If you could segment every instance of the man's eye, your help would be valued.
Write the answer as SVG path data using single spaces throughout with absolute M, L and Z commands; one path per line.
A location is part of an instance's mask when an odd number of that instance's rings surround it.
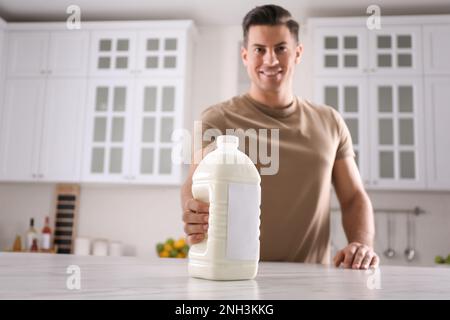
M 263 53 L 263 48 L 255 48 L 255 53 L 260 54 L 258 53 Z
M 281 46 L 277 48 L 277 51 L 281 52 L 285 52 L 287 49 L 287 47 L 283 46 Z

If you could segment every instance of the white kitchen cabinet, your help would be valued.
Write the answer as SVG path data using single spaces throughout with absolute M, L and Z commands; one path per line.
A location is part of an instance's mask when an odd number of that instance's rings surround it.
M 423 26 L 424 50 L 424 72 L 428 75 L 450 75 L 450 24 L 441 24 L 437 25 Z
M 47 73 L 52 76 L 58 77 L 67 76 L 73 77 L 76 76 L 87 76 L 88 64 L 89 33 L 87 32 L 76 30 L 64 31 L 55 31 L 50 33 L 50 39 L 48 57 Z
M 12 32 L 8 32 L 7 51 L 7 74 L 9 77 L 14 76 L 40 76 L 46 74 L 47 70 L 48 51 L 49 33 L 44 31 L 34 32 L 29 32 L 16 31 Z
M 171 77 L 182 76 L 185 70 L 186 58 L 186 34 L 183 30 L 181 31 L 141 31 L 138 35 L 137 62 L 137 73 L 142 76 L 150 76 Z
M 5 33 L 4 29 L 6 28 L 6 24 L 0 17 L 0 131 L 1 133 L 2 113 L 3 107 L 4 87 L 5 65 L 4 61 L 5 41 Z
M 328 105 L 339 111 L 346 123 L 351 135 L 356 158 L 355 159 L 359 169 L 362 178 L 367 185 L 370 181 L 369 164 L 369 154 L 370 150 L 369 145 L 368 123 L 369 121 L 368 117 L 367 90 L 367 79 L 364 77 L 347 77 L 342 79 L 338 79 L 331 77 L 321 77 L 315 79 L 315 102 Z
M 38 172 L 38 158 L 41 136 L 45 86 L 45 80 L 41 79 L 11 79 L 6 82 L 6 86 L 2 124 L 2 132 L 0 138 L 0 161 L 1 165 L 0 170 L 0 179 L 10 181 L 29 181 L 37 178 Z
M 361 99 L 366 111 L 365 115 L 358 116 L 367 117 L 361 137 L 367 137 L 367 146 L 355 144 L 355 149 L 359 154 L 358 164 L 366 186 L 371 189 L 397 189 L 401 190 L 450 189 L 450 176 L 444 165 L 450 161 L 449 150 L 445 121 L 448 117 L 446 109 L 450 89 L 446 80 L 450 74 L 450 15 L 440 16 L 414 16 L 382 17 L 380 29 L 371 30 L 366 27 L 367 17 L 341 18 L 314 18 L 309 21 L 308 28 L 312 33 L 314 51 L 315 95 L 317 102 L 335 105 L 346 121 L 354 138 L 354 123 L 349 123 L 347 119 L 350 115 L 344 113 L 342 100 L 345 94 L 345 87 L 352 83 L 357 76 L 361 77 L 359 92 L 364 95 Z M 366 40 L 364 46 L 348 51 L 345 44 L 345 37 L 352 37 L 359 43 L 359 31 Z M 357 56 L 358 65 L 353 64 L 353 69 L 345 66 L 345 54 Z M 363 151 L 367 149 L 367 158 L 362 158 Z M 359 65 L 360 61 L 367 65 Z
M 317 75 L 361 75 L 367 71 L 368 62 L 367 29 L 364 27 L 358 27 L 343 27 L 339 28 L 333 27 L 321 27 L 314 30 L 315 40 L 314 45 L 314 49 L 317 54 L 315 61 L 315 71 Z
M 89 82 L 89 90 L 85 122 L 86 128 L 83 177 L 83 181 L 90 182 L 128 182 L 130 179 L 131 137 L 133 108 L 133 83 L 126 79 L 94 79 Z
M 428 189 L 437 189 L 450 190 L 450 129 L 449 125 L 450 119 L 450 77 L 434 76 L 432 77 L 426 77 L 425 94 L 425 99 L 427 108 L 426 119 L 426 149 L 431 161 L 428 161 L 427 175 L 428 177 Z
M 421 77 L 388 77 L 372 77 L 369 81 L 369 95 L 371 151 L 371 186 L 379 188 L 424 189 L 426 185 L 425 176 L 425 164 L 424 125 L 424 116 L 422 90 L 423 83 Z
M 183 106 L 184 96 L 182 79 L 150 80 L 137 79 L 131 82 L 126 79 L 109 80 L 97 79 L 91 81 L 86 122 L 88 126 L 85 144 L 84 175 L 82 180 L 91 182 L 154 183 L 180 183 L 180 166 L 172 164 L 172 151 L 174 147 L 171 137 L 173 130 L 182 127 Z
M 166 77 L 178 77 L 183 75 L 185 71 L 186 57 L 186 30 L 137 31 L 132 30 L 128 31 L 112 31 L 110 30 L 93 32 L 91 43 L 91 61 L 90 74 L 95 77 L 112 75 L 121 76 L 129 76 L 137 75 L 143 77 L 151 76 Z
M 86 84 L 84 79 L 76 78 L 59 78 L 57 79 L 51 79 L 46 82 L 46 92 L 43 123 L 42 138 L 39 155 L 39 166 L 38 175 L 41 180 L 57 182 L 74 182 L 79 181 L 81 172 L 82 146 L 83 129 Z
M 174 142 L 172 142 L 172 132 L 177 128 L 182 128 L 183 125 L 182 120 L 184 112 L 183 107 L 183 99 L 184 95 L 182 79 L 167 79 L 158 81 L 152 80 L 138 80 L 136 83 L 135 94 L 136 100 L 133 105 L 137 108 L 134 113 L 133 136 L 133 154 L 131 179 L 138 182 L 171 183 L 177 183 L 180 179 L 180 166 L 173 164 L 171 157 L 172 151 L 174 151 Z
M 418 75 L 422 74 L 422 48 L 421 27 L 412 25 L 404 26 L 389 26 L 383 25 L 382 29 L 376 30 L 368 31 L 369 37 L 369 66 L 371 73 L 378 75 L 392 75 L 396 76 L 403 75 Z
M 127 31 L 109 30 L 101 31 L 93 31 L 91 39 L 90 68 L 90 76 L 130 76 L 136 72 L 136 52 L 137 32 L 133 30 Z
M 89 33 L 80 31 L 67 31 L 55 31 L 51 32 L 47 31 L 14 31 L 8 32 L 8 50 L 7 59 L 8 71 L 7 73 L 8 77 L 40 76 L 46 75 L 57 76 L 85 76 L 87 72 L 87 58 L 89 39 Z
M 8 79 L 6 84 L 5 111 L 2 126 L 2 133 L 0 142 L 1 154 L 0 158 L 1 164 L 0 180 L 8 181 L 79 181 L 80 173 L 79 165 L 81 153 L 82 120 L 81 116 L 84 105 L 84 94 L 85 86 L 83 80 L 77 79 L 61 79 L 49 80 L 34 78 Z
M 321 76 L 351 76 L 368 74 L 383 75 L 420 75 L 422 71 L 422 47 L 421 28 L 413 25 L 407 26 L 384 26 L 379 30 L 368 30 L 366 26 L 361 26 L 361 22 L 351 26 L 346 25 L 329 27 L 321 26 L 314 29 L 314 48 L 316 55 L 314 66 L 316 75 Z
M 0 113 L 0 181 L 40 181 L 136 183 L 145 184 L 179 184 L 181 180 L 181 164 L 174 165 L 171 159 L 175 146 L 171 139 L 172 132 L 178 129 L 188 128 L 190 93 L 189 89 L 192 52 L 195 30 L 192 21 L 126 21 L 120 22 L 85 22 L 82 30 L 65 30 L 65 24 L 51 23 L 12 23 L 7 26 L 6 74 L 8 84 L 2 98 L 6 103 L 0 105 L 6 111 Z

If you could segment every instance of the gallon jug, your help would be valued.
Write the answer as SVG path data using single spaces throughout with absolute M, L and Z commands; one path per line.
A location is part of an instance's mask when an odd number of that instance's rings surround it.
M 238 136 L 224 135 L 216 138 L 217 149 L 206 155 L 199 164 L 192 178 L 192 192 L 194 199 L 209 203 L 209 227 L 205 238 L 202 242 L 192 245 L 189 251 L 188 271 L 190 276 L 200 278 L 215 280 L 241 280 L 254 278 L 257 274 L 260 249 L 259 239 L 261 190 L 260 185 L 261 178 L 254 164 L 246 154 L 238 150 L 239 142 Z

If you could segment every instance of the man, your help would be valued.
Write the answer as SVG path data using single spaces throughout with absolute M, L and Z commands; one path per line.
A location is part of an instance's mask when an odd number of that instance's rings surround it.
M 263 261 L 294 261 L 314 263 L 329 263 L 330 253 L 330 190 L 333 183 L 341 208 L 343 225 L 349 244 L 335 255 L 334 263 L 337 267 L 342 264 L 345 268 L 364 269 L 377 266 L 380 260 L 373 249 L 374 233 L 374 222 L 372 204 L 365 191 L 355 162 L 350 134 L 341 116 L 332 107 L 317 105 L 294 96 L 292 86 L 295 66 L 300 62 L 303 48 L 298 39 L 299 26 L 285 9 L 274 5 L 264 5 L 251 10 L 243 20 L 244 43 L 240 54 L 251 80 L 249 92 L 208 108 L 202 114 L 203 131 L 210 128 L 217 129 L 223 133 L 230 128 L 254 129 L 269 128 L 279 128 L 279 166 L 277 174 L 261 176 L 261 215 L 260 256 Z M 193 173 L 196 167 L 195 162 L 191 166 L 189 176 L 181 191 L 184 227 L 189 243 L 194 244 L 203 240 L 208 227 L 208 204 L 193 199 L 191 191 Z M 262 168 L 259 162 L 257 168 Z

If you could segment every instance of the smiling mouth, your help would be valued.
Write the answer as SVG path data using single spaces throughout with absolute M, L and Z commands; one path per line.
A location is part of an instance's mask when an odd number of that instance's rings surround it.
M 266 77 L 275 77 L 282 73 L 282 70 L 278 70 L 280 71 L 273 72 L 269 72 L 259 71 L 259 74 L 264 75 Z

